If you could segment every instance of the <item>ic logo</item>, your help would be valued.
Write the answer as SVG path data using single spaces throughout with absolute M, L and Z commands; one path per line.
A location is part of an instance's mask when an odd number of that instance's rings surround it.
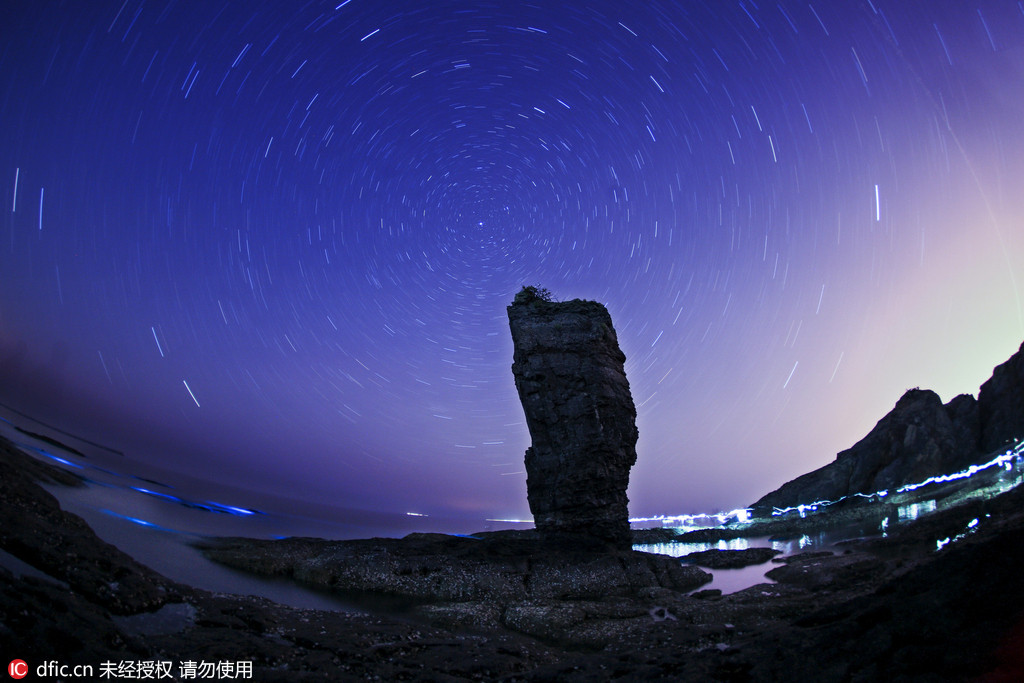
M 20 659 L 16 659 L 11 661 L 8 667 L 8 672 L 11 677 L 15 679 L 21 679 L 27 676 L 28 670 L 28 666 L 26 662 Z

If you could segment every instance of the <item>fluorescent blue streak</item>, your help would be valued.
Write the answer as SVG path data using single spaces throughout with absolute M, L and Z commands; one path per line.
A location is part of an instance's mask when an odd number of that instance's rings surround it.
M 706 528 L 720 526 L 734 520 L 740 523 L 746 523 L 750 521 L 752 509 L 748 508 L 741 508 L 726 512 L 714 513 L 701 513 L 689 515 L 680 515 L 668 516 L 660 515 L 649 517 L 640 517 L 630 518 L 630 523 L 640 523 L 657 521 L 662 523 L 662 527 Z
M 40 448 L 26 444 L 20 444 L 19 442 L 18 446 L 26 450 L 32 451 L 37 454 L 65 465 L 79 469 L 84 469 L 82 466 L 52 454 Z M 6 420 L 3 420 L 9 424 L 13 424 Z
M 897 489 L 897 493 L 913 491 L 922 487 L 937 483 L 944 483 L 968 478 L 993 467 L 1003 467 L 1009 470 L 1013 464 L 1020 464 L 1024 459 L 1024 441 L 1010 450 L 981 465 L 972 465 L 966 469 L 955 473 L 930 477 L 922 482 L 905 485 Z M 798 512 L 802 514 L 807 511 L 812 511 L 839 503 L 852 496 L 844 496 L 834 501 L 822 500 L 790 507 L 780 508 L 773 508 L 772 516 L 784 515 L 792 512 Z M 885 497 L 890 492 L 883 490 L 871 494 L 857 493 L 851 495 L 868 499 Z
M 162 527 L 146 520 L 121 514 L 108 509 L 101 509 L 100 512 L 144 527 L 175 533 L 182 533 L 172 529 Z

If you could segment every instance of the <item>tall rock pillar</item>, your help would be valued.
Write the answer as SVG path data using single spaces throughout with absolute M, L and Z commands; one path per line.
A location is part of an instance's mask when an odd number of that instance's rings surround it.
M 538 531 L 547 535 L 568 533 L 590 537 L 620 548 L 631 547 L 626 494 L 630 470 L 636 459 L 636 411 L 624 370 L 625 356 L 619 348 L 611 318 L 605 306 L 591 301 L 552 302 L 532 288 L 524 288 L 507 309 L 514 348 L 512 369 L 532 442 L 525 455 L 529 504 Z

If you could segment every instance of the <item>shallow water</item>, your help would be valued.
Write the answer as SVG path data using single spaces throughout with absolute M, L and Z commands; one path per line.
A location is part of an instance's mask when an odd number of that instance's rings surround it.
M 846 538 L 846 536 L 822 533 L 813 536 L 805 535 L 790 539 L 780 540 L 772 540 L 766 537 L 739 538 L 710 543 L 668 543 L 633 545 L 635 550 L 683 558 L 688 554 L 715 549 L 724 550 L 744 550 L 752 548 L 771 548 L 781 551 L 776 557 L 783 557 L 812 550 L 830 550 L 833 544 Z M 720 589 L 723 595 L 735 592 L 762 583 L 770 584 L 775 582 L 765 577 L 765 573 L 779 564 L 770 561 L 759 564 L 736 569 L 712 569 L 694 564 L 713 575 L 713 580 L 699 589 Z
M 48 484 L 42 486 L 58 499 L 62 508 L 83 518 L 100 538 L 172 580 L 213 592 L 261 596 L 289 606 L 355 612 L 364 610 L 365 601 L 347 600 L 332 593 L 302 586 L 288 579 L 265 578 L 227 568 L 206 559 L 191 543 L 213 537 L 279 538 L 301 535 L 336 540 L 377 536 L 400 537 L 417 530 L 465 534 L 485 527 L 508 528 L 478 520 L 460 520 L 414 517 L 390 513 L 342 509 L 227 487 L 185 476 L 156 471 L 140 466 L 135 472 L 124 469 L 134 464 L 125 456 L 86 442 L 73 444 L 81 455 L 18 431 L 11 422 L 0 420 L 0 433 L 34 457 L 86 478 L 87 485 L 79 488 Z M 4 552 L 0 564 L 19 575 L 41 576 L 38 571 Z
M 145 526 L 111 514 L 109 508 L 134 507 L 124 504 L 116 489 L 89 487 L 81 490 L 55 486 L 45 486 L 59 500 L 63 508 L 82 517 L 100 538 L 117 547 L 141 563 L 175 581 L 212 592 L 259 596 L 293 607 L 354 612 L 360 611 L 356 606 L 333 595 L 308 588 L 289 580 L 262 577 L 238 571 L 210 561 L 190 543 L 209 536 L 194 532 L 173 531 L 166 528 Z
M 719 589 L 724 596 L 759 584 L 772 584 L 776 582 L 764 576 L 766 572 L 780 565 L 769 562 L 763 564 L 734 569 L 705 569 L 712 573 L 713 580 L 698 590 Z

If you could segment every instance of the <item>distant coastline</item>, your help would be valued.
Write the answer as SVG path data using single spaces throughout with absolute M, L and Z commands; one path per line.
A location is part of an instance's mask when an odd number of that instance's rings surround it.
M 124 452 L 85 438 L 38 419 L 30 415 L 1 402 L 0 407 L 22 418 L 29 420 L 50 430 L 101 450 L 117 455 L 124 456 Z M 14 428 L 31 436 L 50 442 L 63 448 L 68 448 L 68 445 L 53 440 L 49 437 L 28 431 L 12 423 Z

